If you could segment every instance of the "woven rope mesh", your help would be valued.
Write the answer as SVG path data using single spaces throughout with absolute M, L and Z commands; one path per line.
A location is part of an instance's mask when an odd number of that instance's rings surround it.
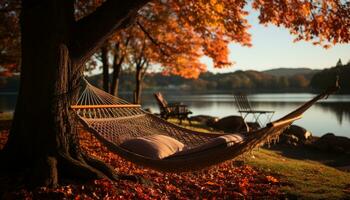
M 160 119 L 149 114 L 143 114 L 141 115 L 136 115 L 132 117 L 111 118 L 101 119 L 83 119 L 88 125 L 102 136 L 112 142 L 119 144 L 125 140 L 130 139 L 136 137 L 144 136 L 156 134 L 166 135 L 176 139 L 185 144 L 189 148 L 197 146 L 203 143 L 207 142 L 213 138 L 202 135 L 197 135 L 189 133 Z
M 124 141 L 131 138 L 139 137 L 156 134 L 166 135 L 176 139 L 185 144 L 189 149 L 209 141 L 213 138 L 212 137 L 196 134 L 189 130 L 184 129 L 165 121 L 145 112 L 139 107 L 111 107 L 103 108 L 95 107 L 93 108 L 82 108 L 76 109 L 76 112 L 80 118 L 82 120 L 91 128 L 106 139 L 116 144 L 119 144 Z M 115 97 L 87 83 L 85 88 L 80 96 L 77 105 L 81 106 L 88 105 L 88 106 L 95 105 L 132 105 L 121 98 Z

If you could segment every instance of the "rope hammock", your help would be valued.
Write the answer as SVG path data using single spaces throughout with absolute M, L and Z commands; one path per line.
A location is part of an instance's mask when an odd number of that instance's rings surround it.
M 201 148 L 204 144 L 209 144 L 220 136 L 234 134 L 218 132 L 206 133 L 189 130 L 166 121 L 141 109 L 140 105 L 131 104 L 124 100 L 109 94 L 93 86 L 85 81 L 83 88 L 76 105 L 70 106 L 75 112 L 83 126 L 111 151 L 128 160 L 134 163 L 161 171 L 187 171 L 205 168 L 233 158 L 239 155 L 251 150 L 255 147 L 275 139 L 296 120 L 301 118 L 303 113 L 317 101 L 324 98 L 338 89 L 338 86 L 331 87 L 326 90 L 290 113 L 280 119 L 270 123 L 266 127 L 247 133 L 241 133 L 245 136 L 242 141 L 238 143 L 233 142 L 219 145 L 212 145 L 208 148 Z M 171 137 L 184 144 L 187 150 L 182 153 L 173 155 L 160 159 L 156 159 L 141 155 L 121 147 L 121 144 L 125 141 L 134 138 L 151 136 L 152 135 L 159 134 Z

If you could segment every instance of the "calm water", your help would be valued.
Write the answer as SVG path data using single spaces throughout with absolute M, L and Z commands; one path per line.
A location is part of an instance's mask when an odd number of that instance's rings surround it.
M 350 95 L 332 95 L 329 99 L 323 100 L 315 105 L 304 114 L 303 118 L 294 123 L 309 130 L 315 135 L 320 136 L 326 133 L 331 132 L 340 135 L 350 137 Z M 193 115 L 210 115 L 220 117 L 224 117 L 230 115 L 239 115 L 233 101 L 233 96 L 228 94 L 165 94 L 166 98 L 169 102 L 182 102 L 188 105 L 193 112 Z M 314 96 L 313 94 L 286 94 L 254 94 L 249 96 L 249 98 L 255 108 L 263 110 L 274 110 L 275 112 L 272 120 L 276 119 L 288 113 L 300 105 Z M 15 104 L 16 94 L 0 94 L 0 111 L 13 111 Z M 143 95 L 143 108 L 149 108 L 154 112 L 159 112 L 156 102 L 151 93 Z M 130 95 L 125 94 L 121 95 L 126 99 L 130 99 Z

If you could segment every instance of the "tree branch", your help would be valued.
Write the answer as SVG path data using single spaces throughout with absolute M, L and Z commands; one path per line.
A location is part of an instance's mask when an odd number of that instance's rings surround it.
M 108 0 L 104 3 L 91 14 L 83 18 L 76 22 L 70 44 L 70 49 L 72 57 L 73 62 L 79 66 L 81 66 L 86 60 L 90 58 L 103 43 L 113 32 L 117 30 L 125 27 L 129 25 L 130 21 L 136 16 L 138 10 L 150 0 L 134 0 L 124 1 Z
M 168 47 L 167 45 L 162 43 L 163 44 L 161 44 L 155 39 L 151 36 L 151 35 L 139 21 L 136 22 L 137 24 L 151 42 L 157 46 L 158 46 L 161 53 L 166 56 L 169 56 L 163 49 L 161 45 L 165 45 L 164 46 Z

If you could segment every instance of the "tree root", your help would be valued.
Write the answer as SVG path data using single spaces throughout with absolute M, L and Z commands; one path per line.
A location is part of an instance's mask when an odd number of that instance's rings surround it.
M 77 179 L 77 178 L 82 181 L 85 181 L 93 179 L 110 178 L 102 172 L 86 163 L 85 160 L 77 160 L 68 155 L 62 153 L 59 157 L 59 170 L 67 176 L 72 178 Z
M 107 164 L 102 161 L 85 154 L 83 154 L 84 159 L 87 163 L 88 164 L 98 170 L 105 174 L 108 178 L 112 180 L 116 180 L 120 178 L 119 177 L 113 167 Z
M 6 172 L 13 172 L 15 176 L 19 175 L 24 178 L 24 182 L 29 188 L 33 188 L 37 186 L 44 186 L 53 188 L 59 185 L 59 183 L 73 182 L 83 182 L 96 179 L 108 179 L 112 181 L 125 180 L 146 184 L 152 184 L 148 180 L 136 175 L 118 174 L 113 167 L 106 163 L 83 152 L 76 153 L 71 154 L 67 152 L 61 152 L 53 156 L 44 156 L 37 160 L 32 162 L 32 166 L 31 164 L 26 167 L 21 168 L 21 173 L 13 168 L 18 164 L 10 162 L 12 159 L 7 160 L 8 156 L 2 149 L 0 152 L 0 162 L 3 163 L 0 168 L 4 169 L 4 173 L 10 175 Z

